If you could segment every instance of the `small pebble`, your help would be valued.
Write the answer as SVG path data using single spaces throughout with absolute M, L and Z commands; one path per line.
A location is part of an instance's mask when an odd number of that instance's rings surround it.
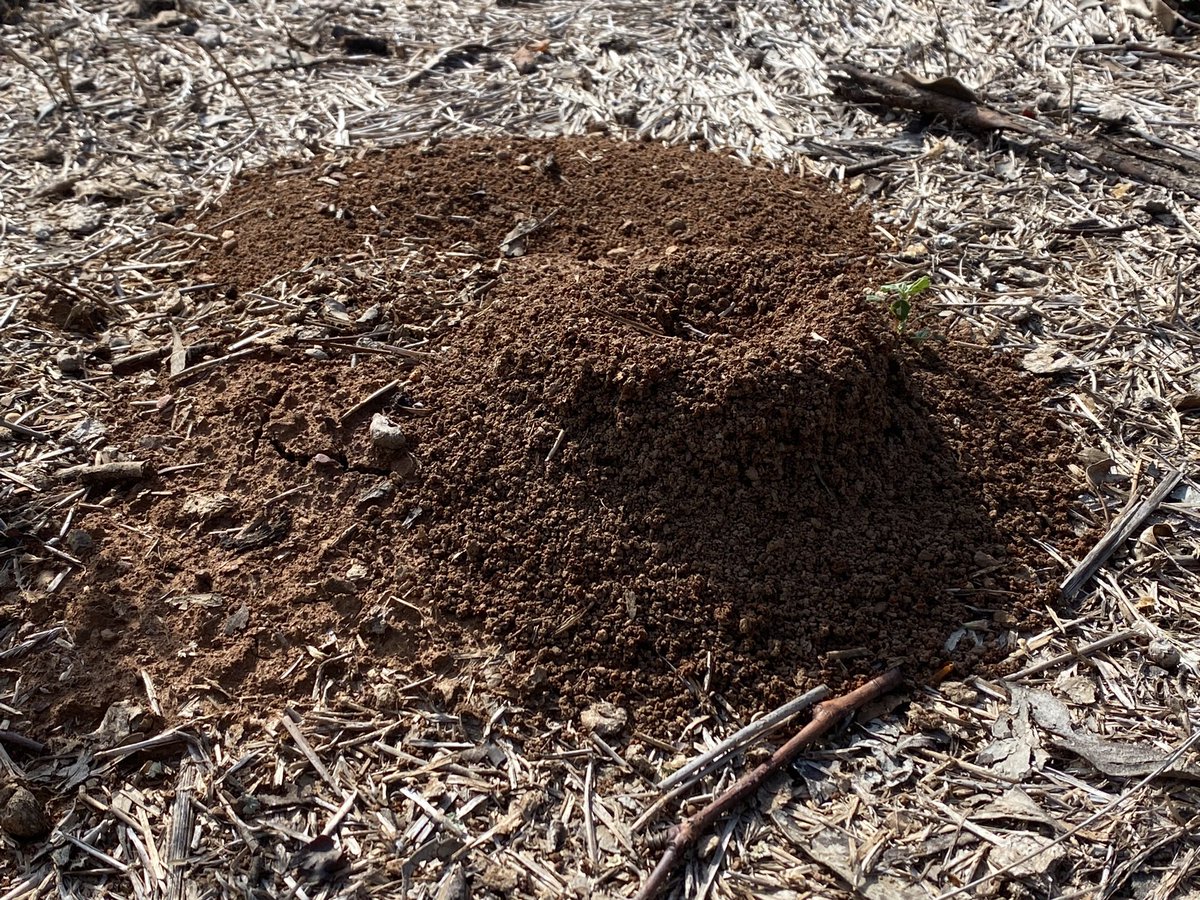
M 375 504 L 382 504 L 390 500 L 395 495 L 395 487 L 388 479 L 382 479 L 361 493 L 355 502 L 359 508 Z
M 18 840 L 33 840 L 43 836 L 49 832 L 52 826 L 43 806 L 29 790 L 22 786 L 10 782 L 0 786 L 0 828 L 9 836 Z
M 84 364 L 83 356 L 77 350 L 69 349 L 61 351 L 56 357 L 55 360 L 56 365 L 63 374 L 71 375 L 83 373 L 84 368 Z
M 394 423 L 385 415 L 377 413 L 372 417 L 370 425 L 370 436 L 372 444 L 379 449 L 390 450 L 402 449 L 406 443 L 404 435 L 400 427 Z
M 69 552 L 77 556 L 81 555 L 92 549 L 94 545 L 94 541 L 90 533 L 81 529 L 72 529 L 66 536 L 66 542 Z
M 1145 654 L 1148 661 L 1168 671 L 1174 671 L 1178 666 L 1181 660 L 1181 656 L 1178 650 L 1168 642 L 1157 638 L 1149 643 Z

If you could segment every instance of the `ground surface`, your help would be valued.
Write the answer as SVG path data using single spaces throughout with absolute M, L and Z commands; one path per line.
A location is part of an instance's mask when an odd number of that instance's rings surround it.
M 307 643 L 359 633 L 360 651 L 342 664 L 351 685 L 382 661 L 413 675 L 455 676 L 455 649 L 476 641 L 500 646 L 517 701 L 568 721 L 600 699 L 629 708 L 638 727 L 665 736 L 700 711 L 698 684 L 736 703 L 780 704 L 796 691 L 897 665 L 924 680 L 953 656 L 969 672 L 973 655 L 1006 656 L 986 633 L 947 654 L 947 639 L 984 608 L 1022 619 L 1043 606 L 1055 574 L 1036 538 L 1070 544 L 1068 440 L 1040 408 L 1041 384 L 1010 364 L 933 338 L 914 346 L 867 295 L 879 282 L 868 218 L 817 183 L 751 169 L 722 156 L 588 139 L 556 142 L 465 141 L 377 154 L 340 169 L 340 186 L 321 184 L 325 169 L 257 174 L 207 215 L 237 232 L 227 247 L 199 263 L 214 295 L 235 299 L 299 268 L 300 311 L 264 352 L 195 375 L 119 382 L 93 413 L 114 428 L 121 454 L 178 472 L 121 490 L 74 521 L 93 541 L 86 574 L 71 582 L 67 617 L 81 656 L 73 678 L 29 684 L 46 731 L 96 726 L 110 703 L 142 695 L 141 670 L 167 691 L 208 678 L 230 692 L 308 693 L 312 679 L 280 676 Z M 423 251 L 378 288 L 356 283 L 352 268 L 332 260 L 371 241 L 382 255 L 416 239 Z M 363 333 L 386 348 L 396 335 L 420 332 L 421 359 L 345 350 Z M 404 449 L 373 448 L 368 423 L 382 411 L 401 425 Z M 515 259 L 501 253 L 505 235 L 526 219 L 550 218 Z M 462 283 L 477 299 L 448 316 L 432 285 Z M 355 413 L 356 402 L 396 379 L 394 393 Z M 216 316 L 190 340 L 219 341 L 225 327 Z M 464 260 L 458 278 L 438 270 L 448 251 Z M 256 522 L 276 529 L 263 540 L 237 540 Z
M 789 2 L 424 2 L 348 8 L 334 3 L 54 3 L 0 4 L 0 441 L 0 896 L 630 897 L 655 861 L 651 835 L 697 807 L 764 756 L 760 746 L 733 753 L 673 793 L 661 779 L 807 683 L 844 684 L 900 660 L 910 683 L 814 750 L 688 855 L 670 891 L 690 897 L 1191 896 L 1200 862 L 1195 788 L 1200 621 L 1194 469 L 1200 389 L 1195 200 L 1054 144 L 846 102 L 830 89 L 840 61 L 918 80 L 953 74 L 985 101 L 1061 135 L 1196 170 L 1195 34 L 1161 3 Z M 1054 589 L 1095 540 L 1179 467 L 1183 479 L 1076 593 Z M 925 342 L 902 338 L 865 289 L 923 275 L 935 285 L 917 301 Z M 152 462 L 153 473 L 99 488 L 80 482 L 69 467 L 125 458 Z M 367 435 L 376 412 L 398 425 L 404 446 L 373 450 Z M 548 149 L 515 137 L 589 136 Z

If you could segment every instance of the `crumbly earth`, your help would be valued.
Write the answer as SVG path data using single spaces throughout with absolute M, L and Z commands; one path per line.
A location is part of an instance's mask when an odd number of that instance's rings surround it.
M 198 691 L 237 697 L 307 695 L 314 657 L 355 687 L 374 666 L 445 676 L 478 647 L 500 647 L 504 670 L 493 686 L 525 705 L 564 717 L 601 698 L 628 706 L 643 729 L 668 732 L 719 693 L 737 707 L 770 706 L 812 681 L 845 682 L 897 663 L 919 681 L 953 658 L 962 668 L 995 661 L 995 635 L 1045 604 L 1054 572 L 1036 539 L 1071 543 L 1066 440 L 1041 410 L 1038 386 L 1004 359 L 942 339 L 913 343 L 864 294 L 880 282 L 868 215 L 817 183 L 682 149 L 571 138 L 552 142 L 468 140 L 388 151 L 337 164 L 255 174 L 200 220 L 201 281 L 218 283 L 208 301 L 232 320 L 279 296 L 288 314 L 271 346 L 178 384 L 166 376 L 114 379 L 104 414 L 122 451 L 162 468 L 196 465 L 91 496 L 77 523 L 95 544 L 68 594 L 67 618 L 77 640 L 70 677 L 57 681 L 46 658 L 32 670 L 47 728 L 95 722 L 110 701 L 141 693 L 140 671 L 152 676 L 169 712 Z M 367 426 L 380 410 L 403 428 L 404 449 L 372 447 Z M 359 331 L 394 345 L 424 339 L 419 359 L 377 346 L 350 352 Z M 393 379 L 397 390 L 370 409 L 346 413 Z M 211 323 L 187 340 L 231 342 Z M 391 254 L 398 261 L 381 276 L 358 270 Z M 533 233 L 504 242 L 520 222 L 538 222 Z

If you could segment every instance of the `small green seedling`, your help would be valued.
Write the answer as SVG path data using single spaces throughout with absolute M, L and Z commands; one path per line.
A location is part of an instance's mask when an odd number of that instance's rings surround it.
M 922 276 L 912 281 L 902 281 L 882 285 L 877 291 L 868 294 L 868 299 L 873 302 L 884 303 L 893 319 L 897 333 L 919 342 L 929 337 L 929 329 L 921 329 L 915 332 L 909 333 L 908 328 L 913 306 L 914 299 L 931 287 L 931 279 L 927 276 Z

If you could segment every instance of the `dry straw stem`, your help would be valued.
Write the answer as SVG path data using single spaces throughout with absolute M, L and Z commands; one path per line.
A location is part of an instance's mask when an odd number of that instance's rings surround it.
M 842 59 L 879 74 L 953 75 L 997 108 L 1036 110 L 1039 123 L 1078 136 L 1102 131 L 1153 163 L 1200 158 L 1194 42 L 1166 35 L 1135 4 L 1013 3 L 759 0 L 743 3 L 544 0 L 536 5 L 429 1 L 334 9 L 316 2 L 197 4 L 148 21 L 113 5 L 47 0 L 0 29 L 8 65 L 0 67 L 0 383 L 7 428 L 0 430 L 0 509 L 5 525 L 54 540 L 102 497 L 56 476 L 117 443 L 102 421 L 113 380 L 146 376 L 89 358 L 83 377 L 63 377 L 56 353 L 88 340 L 80 325 L 99 315 L 130 352 L 169 356 L 172 325 L 185 340 L 218 317 L 225 329 L 212 358 L 305 308 L 284 280 L 247 294 L 236 311 L 199 276 L 196 251 L 239 222 L 217 222 L 210 237 L 181 227 L 180 210 L 210 207 L 245 169 L 283 158 L 291 169 L 374 146 L 484 132 L 540 134 L 606 131 L 621 137 L 727 148 L 743 159 L 823 176 L 873 206 L 878 234 L 900 277 L 929 273 L 939 329 L 1003 353 L 1054 360 L 1052 412 L 1081 451 L 1079 529 L 1103 533 L 1108 505 L 1139 497 L 1136 473 L 1164 463 L 1190 473 L 1200 453 L 1194 397 L 1200 394 L 1197 274 L 1200 209 L 1189 195 L 1114 177 L 1013 134 L 983 133 L 840 103 L 827 78 Z M 1113 808 L 1128 791 L 1075 757 L 1009 754 L 994 734 L 1009 704 L 978 684 L 950 681 L 913 699 L 906 719 L 883 721 L 803 763 L 804 786 L 732 828 L 711 894 L 722 899 L 786 886 L 801 896 L 855 897 L 842 878 L 917 880 L 926 897 L 1008 867 L 998 880 L 1039 895 L 1125 890 L 1133 862 L 1155 900 L 1186 892 L 1199 860 L 1174 818 L 1180 795 L 1153 781 Z M 296 728 L 342 786 L 361 794 L 340 828 L 353 887 L 430 897 L 451 873 L 442 825 L 392 785 L 457 814 L 473 834 L 460 863 L 474 880 L 494 853 L 522 879 L 513 896 L 561 895 L 586 868 L 593 831 L 599 864 L 578 889 L 630 896 L 641 878 L 625 842 L 649 803 L 644 785 L 561 722 L 535 729 L 491 689 L 489 648 L 469 648 L 455 684 L 410 683 L 396 671 L 370 673 L 379 695 L 348 694 L 320 659 L 354 651 L 354 638 L 336 635 L 333 645 L 300 649 L 284 675 L 314 684 Z M 1016 635 L 1000 616 L 963 632 L 1010 650 L 1024 677 L 1068 702 L 1078 721 L 1114 740 L 1177 746 L 1191 731 L 1186 711 L 1199 707 L 1200 577 L 1181 560 L 1200 547 L 1195 485 L 1160 505 L 1150 521 L 1172 526 L 1161 552 L 1137 559 L 1117 551 L 1042 634 Z M 312 896 L 325 888 L 300 883 L 286 862 L 346 801 L 322 779 L 289 801 L 284 789 L 314 776 L 288 732 L 254 722 L 228 729 L 226 704 L 257 708 L 267 724 L 281 703 L 213 685 L 171 685 L 185 726 L 207 747 L 184 872 L 219 895 L 246 896 L 264 871 L 274 889 Z M 62 828 L 120 865 L 65 845 L 13 851 L 0 894 L 154 895 L 161 890 L 180 760 L 165 756 L 159 782 L 134 765 L 94 767 L 93 740 L 55 734 L 50 755 L 0 740 L 44 795 L 74 798 L 83 788 L 137 825 L 79 802 Z M 36 659 L 69 678 L 72 634 L 66 624 L 23 621 L 31 601 L 61 607 L 72 564 L 34 545 L 0 548 L 0 585 L 21 597 L 0 614 L 0 714 L 22 735 L 38 713 L 21 671 Z M 742 709 L 618 751 L 653 770 L 712 749 L 760 710 Z M 1025 867 L 994 863 L 996 821 L 1005 844 L 1088 825 Z M 392 58 L 346 56 L 330 37 L 333 24 L 388 39 Z M 449 691 L 478 699 L 494 728 L 482 742 L 443 699 Z M 525 77 L 507 62 L 516 48 L 545 37 L 553 59 Z M 397 260 L 368 257 L 345 268 L 383 279 Z M 1064 557 L 1032 575 L 1056 585 L 1079 560 Z M 1177 664 L 1140 641 L 1111 640 L 1132 630 L 1180 652 Z M 1102 485 L 1085 477 L 1098 458 L 1113 461 Z M 457 67 L 445 64 L 473 44 L 491 49 Z M 947 797 L 971 827 L 945 822 Z M 689 884 L 707 882 L 708 872 L 689 862 Z M 583 796 L 590 790 L 592 829 L 583 828 Z M 112 529 L 147 529 L 146 522 L 111 521 Z M 66 70 L 77 107 L 59 83 Z M 1060 866 L 1037 868 L 1059 851 Z
M 1068 600 L 1072 599 L 1082 587 L 1121 545 L 1125 543 L 1149 518 L 1182 480 L 1183 474 L 1178 470 L 1171 470 L 1145 499 L 1133 505 L 1112 522 L 1106 534 L 1067 577 L 1063 582 L 1060 589 L 1063 597 Z

